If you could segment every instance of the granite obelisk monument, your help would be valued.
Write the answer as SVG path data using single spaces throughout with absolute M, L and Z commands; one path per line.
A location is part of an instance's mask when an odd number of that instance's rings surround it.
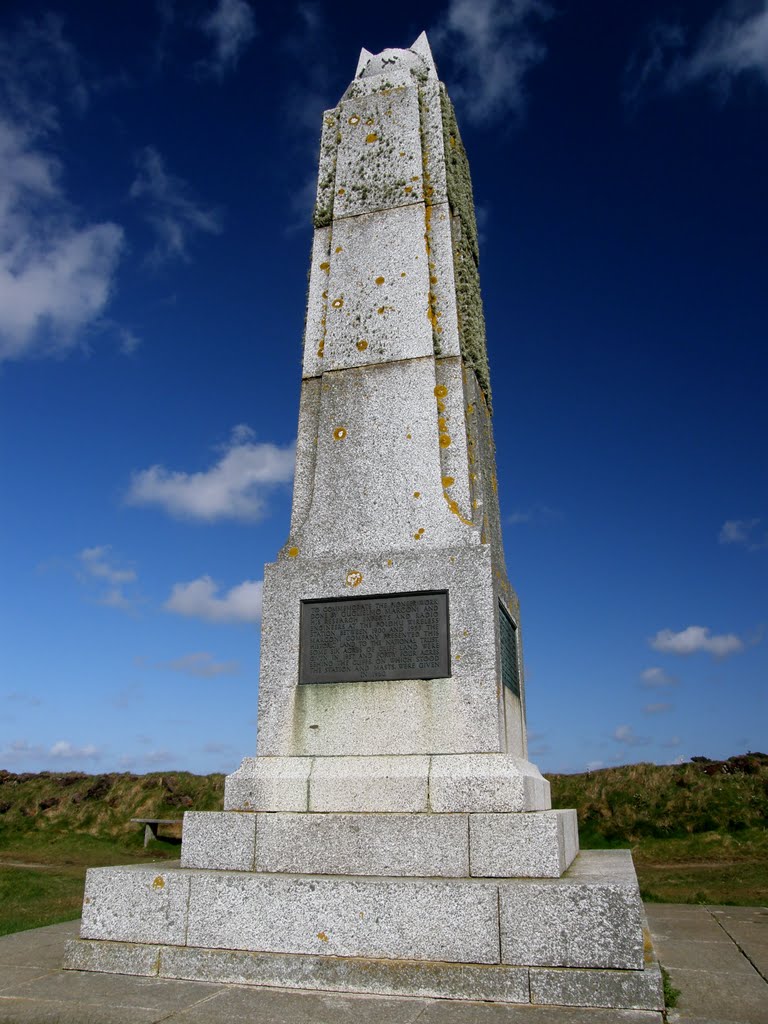
M 409 49 L 361 54 L 355 78 L 323 124 L 306 322 L 295 484 L 289 538 L 265 573 L 257 752 L 226 780 L 224 812 L 185 814 L 181 865 L 96 869 L 88 872 L 81 935 L 67 950 L 71 968 L 261 985 L 455 998 L 654 1009 L 662 1005 L 659 972 L 644 934 L 642 906 L 631 856 L 623 851 L 579 853 L 575 811 L 551 810 L 549 784 L 527 757 L 519 608 L 504 566 L 491 421 L 491 395 L 478 269 L 478 242 L 468 164 L 452 107 L 423 34 Z

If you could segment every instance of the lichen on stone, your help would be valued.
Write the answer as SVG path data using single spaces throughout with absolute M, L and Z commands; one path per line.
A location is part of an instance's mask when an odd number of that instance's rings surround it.
M 316 200 L 313 217 L 313 221 L 315 228 L 327 227 L 331 222 L 333 217 L 334 199 L 334 192 L 338 143 L 340 136 L 338 130 L 338 112 L 334 111 L 325 112 L 320 144 L 320 167 Z

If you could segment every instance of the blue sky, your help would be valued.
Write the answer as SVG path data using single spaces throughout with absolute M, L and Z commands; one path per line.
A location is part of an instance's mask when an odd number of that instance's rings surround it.
M 311 2 L 276 5 L 227 0 L 38 3 L 5 1 L 0 14 L 0 766 L 12 770 L 231 770 L 255 748 L 261 570 L 287 538 L 316 155 L 322 110 L 334 106 L 354 73 L 360 47 L 407 46 L 426 28 L 440 73 L 453 96 L 471 164 L 481 232 L 481 272 L 494 396 L 499 485 L 509 574 L 521 600 L 532 758 L 546 771 L 729 754 L 768 746 L 766 703 L 768 543 L 766 345 L 768 318 L 768 4 L 652 0 L 639 4 L 480 0 L 357 6 Z

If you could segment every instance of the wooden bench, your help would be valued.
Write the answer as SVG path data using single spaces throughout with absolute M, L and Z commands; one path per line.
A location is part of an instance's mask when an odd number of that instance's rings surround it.
M 160 825 L 169 825 L 182 824 L 183 819 L 151 819 L 133 818 L 129 820 L 133 823 L 143 824 L 145 826 L 144 839 L 144 847 L 146 848 L 150 840 L 158 838 L 158 829 Z

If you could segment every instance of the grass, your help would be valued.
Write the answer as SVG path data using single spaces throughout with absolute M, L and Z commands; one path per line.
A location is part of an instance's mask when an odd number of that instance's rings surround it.
M 631 848 L 643 897 L 648 901 L 752 905 L 768 903 L 768 756 L 750 753 L 721 763 L 698 758 L 692 763 L 670 766 L 634 765 L 569 776 L 551 775 L 553 806 L 577 808 L 582 848 Z M 0 935 L 75 918 L 80 914 L 84 878 L 87 867 L 176 859 L 179 855 L 179 829 L 170 828 L 144 850 L 142 826 L 130 823 L 132 817 L 181 818 L 185 809 L 220 810 L 223 798 L 223 775 L 199 776 L 178 772 L 135 776 L 128 773 L 91 776 L 80 773 L 15 774 L 0 770 Z
M 672 985 L 671 979 L 666 969 L 662 966 L 660 967 L 662 976 L 664 1003 L 665 1009 L 672 1009 L 676 1007 L 681 991 Z

